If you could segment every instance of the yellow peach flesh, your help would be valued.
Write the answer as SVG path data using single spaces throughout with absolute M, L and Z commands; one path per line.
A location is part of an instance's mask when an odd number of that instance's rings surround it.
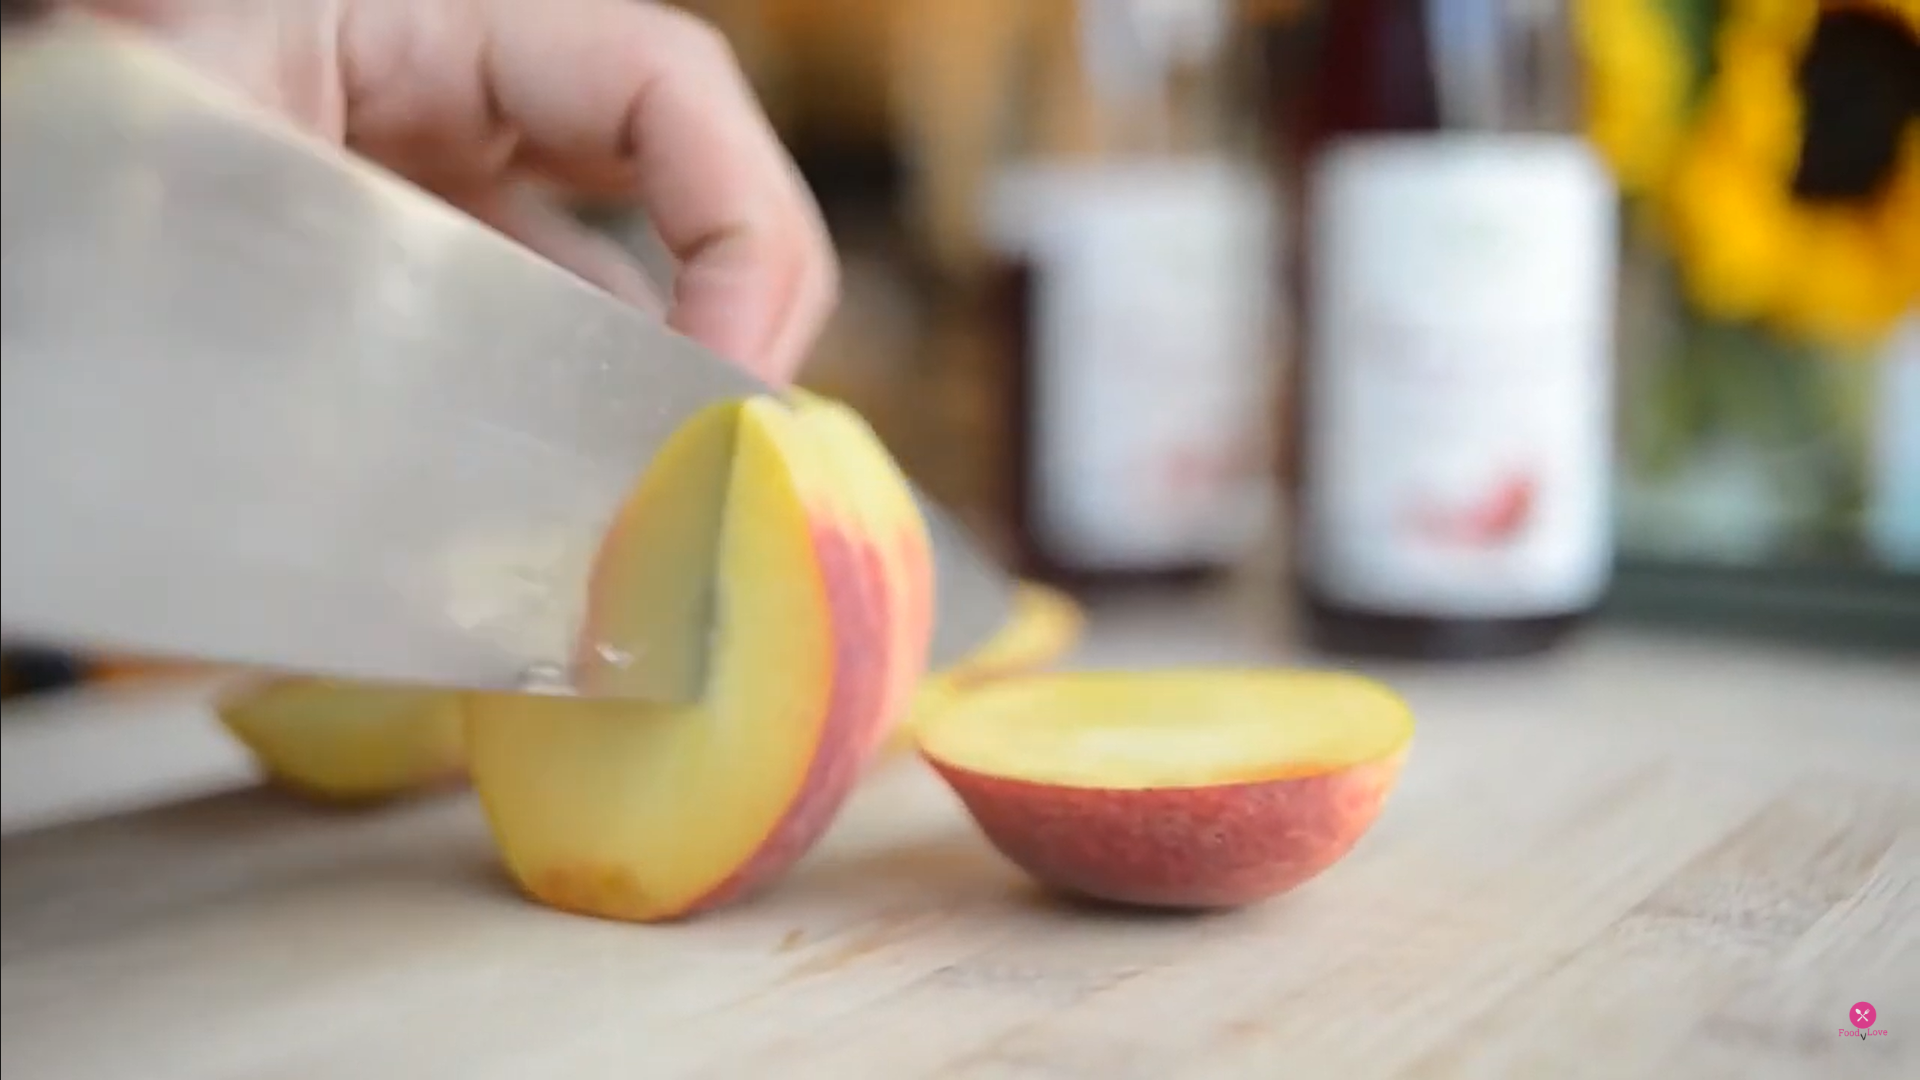
M 920 747 L 931 756 L 978 771 L 1034 783 L 1111 790 L 1202 786 L 1312 775 L 1388 756 L 1411 735 L 1411 715 L 1395 694 L 1369 679 L 1333 673 L 1220 672 L 1119 673 L 1091 672 L 1017 678 L 979 688 L 920 727 Z
M 247 686 L 224 696 L 215 706 L 220 722 L 246 746 L 274 784 L 318 801 L 339 802 L 375 801 L 458 782 L 465 773 L 464 715 L 459 694 L 402 689 L 322 679 L 284 678 Z
M 711 610 L 712 629 L 696 704 L 682 706 L 498 694 L 473 701 L 470 740 L 474 778 L 508 867 L 530 893 L 555 907 L 642 922 L 686 915 L 736 899 L 772 881 L 811 846 L 833 817 L 875 745 L 894 665 L 925 653 L 925 635 L 901 630 L 900 608 L 889 594 L 864 495 L 849 493 L 849 465 L 823 426 L 770 398 L 720 406 L 690 422 L 662 453 L 601 551 L 589 636 L 577 676 L 586 689 L 666 688 L 688 673 L 693 646 L 629 650 L 627 643 L 706 632 L 696 613 Z

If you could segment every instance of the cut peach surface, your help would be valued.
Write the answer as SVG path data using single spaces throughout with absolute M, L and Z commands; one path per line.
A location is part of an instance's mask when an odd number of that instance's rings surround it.
M 993 846 L 1036 878 L 1062 891 L 1115 902 L 1168 907 L 1221 907 L 1249 903 L 1286 891 L 1312 878 L 1345 855 L 1371 825 L 1398 777 L 1414 728 L 1411 712 L 1394 692 L 1368 679 L 1340 673 L 1191 670 L 1129 673 L 1097 672 L 1023 676 L 978 687 L 919 723 L 916 734 L 922 754 L 953 789 Z
M 930 634 L 931 566 L 924 529 L 904 479 L 855 416 L 830 403 L 803 398 L 797 407 L 760 397 L 712 407 L 688 422 L 663 449 L 601 547 L 590 587 L 589 624 L 574 677 L 588 691 L 642 694 L 691 684 L 695 703 L 684 705 L 517 694 L 478 695 L 469 702 L 471 772 L 507 867 L 529 894 L 557 908 L 619 919 L 651 921 L 691 915 L 750 895 L 776 881 L 826 831 L 921 672 Z
M 239 688 L 218 700 L 215 711 L 223 725 L 245 745 L 275 785 L 316 801 L 345 803 L 377 801 L 461 782 L 465 773 L 463 708 L 459 694 L 377 686 L 315 678 L 275 678 Z

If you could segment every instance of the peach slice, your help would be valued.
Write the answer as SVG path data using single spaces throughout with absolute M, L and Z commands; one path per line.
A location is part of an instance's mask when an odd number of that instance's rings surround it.
M 882 662 L 891 675 L 882 694 L 882 721 L 873 734 L 882 743 L 909 710 L 927 662 L 933 618 L 933 575 L 929 536 L 905 478 L 882 443 L 863 419 L 846 406 L 810 393 L 796 392 L 796 406 L 803 422 L 818 432 L 840 492 L 877 541 L 866 549 L 867 575 L 880 583 L 875 599 L 886 634 L 886 648 L 893 653 Z
M 465 776 L 464 713 L 459 694 L 378 686 L 316 678 L 286 677 L 247 686 L 225 696 L 216 705 L 217 718 L 246 746 L 274 785 L 316 801 L 332 803 L 374 802 L 460 783 Z
M 1307 881 L 1344 856 L 1374 821 L 1396 780 L 1413 733 L 1412 715 L 1399 696 L 1371 680 L 1339 673 L 1194 670 L 1033 675 L 993 683 L 965 694 L 924 721 L 917 731 L 921 753 L 952 788 L 992 844 L 1033 877 L 1063 892 L 1120 903 L 1187 908 L 1238 906 L 1275 895 Z
M 829 826 L 921 672 L 930 636 L 931 562 L 922 521 L 900 474 L 855 416 L 830 403 L 759 398 L 713 406 L 689 420 L 659 454 L 597 553 L 575 679 L 588 692 L 648 694 L 685 685 L 695 689 L 693 704 L 521 694 L 474 695 L 468 702 L 471 775 L 508 871 L 531 897 L 562 910 L 638 922 L 681 918 L 750 896 L 781 878 Z
M 972 688 L 1012 676 L 1037 672 L 1058 661 L 1076 645 L 1084 628 L 1084 613 L 1069 595 L 1039 582 L 1021 581 L 1013 593 L 1012 612 L 1006 624 L 982 646 L 952 666 L 929 674 L 918 687 L 911 710 L 894 729 L 887 745 L 888 754 L 903 752 L 915 746 L 914 729 L 926 718 Z

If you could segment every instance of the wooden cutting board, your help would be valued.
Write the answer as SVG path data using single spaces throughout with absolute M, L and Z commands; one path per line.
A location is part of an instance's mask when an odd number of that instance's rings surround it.
M 976 836 L 952 797 L 914 760 L 899 760 L 869 781 L 825 845 L 777 890 L 745 906 L 677 927 L 633 927 L 556 914 L 520 901 L 497 873 L 477 807 L 464 795 L 366 813 L 321 812 L 252 790 L 21 835 L 4 840 L 4 1076 L 14 1078 L 473 1080 L 543 1078 L 868 1078 L 1555 1077 L 1914 1077 L 1920 1064 L 1920 667 L 1609 633 L 1549 661 L 1450 672 L 1380 669 L 1411 698 L 1423 721 L 1404 781 L 1380 822 L 1345 862 L 1291 895 L 1253 909 L 1207 917 L 1156 917 L 1068 906 L 1033 889 Z M 1148 618 L 1097 623 L 1090 663 L 1285 658 L 1256 634 L 1197 641 Z M 1882 1036 L 1840 1037 L 1853 1002 L 1874 1003 Z

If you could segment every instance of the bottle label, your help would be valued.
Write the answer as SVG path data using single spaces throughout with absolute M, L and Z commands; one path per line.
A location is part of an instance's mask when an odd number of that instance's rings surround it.
M 1557 135 L 1444 135 L 1367 137 L 1338 144 L 1321 157 L 1311 178 L 1310 325 L 1304 506 L 1306 576 L 1326 601 L 1377 613 L 1450 617 L 1519 617 L 1572 612 L 1591 604 L 1604 588 L 1611 564 L 1612 345 L 1617 248 L 1614 189 L 1603 167 L 1580 139 Z
M 1277 295 L 1272 266 L 1275 198 L 1266 186 L 1222 161 L 1200 159 L 1099 165 L 1026 177 L 1023 246 L 1034 273 L 1030 398 L 1031 529 L 1052 559 L 1083 570 L 1124 572 L 1231 562 L 1256 542 L 1272 511 L 1271 432 L 1275 393 L 1269 324 Z

